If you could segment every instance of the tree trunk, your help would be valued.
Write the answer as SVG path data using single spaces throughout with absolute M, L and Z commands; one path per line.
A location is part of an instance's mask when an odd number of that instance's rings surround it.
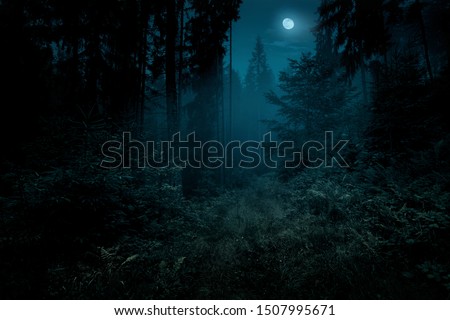
M 142 17 L 142 26 L 141 42 L 139 58 L 139 70 L 140 76 L 138 106 L 137 118 L 139 126 L 139 129 L 142 133 L 144 126 L 144 112 L 145 108 L 146 88 L 146 81 L 147 59 L 147 49 L 148 43 L 147 39 L 148 27 L 148 16 L 147 12 L 141 11 Z
M 184 31 L 185 25 L 184 27 L 185 4 L 185 0 L 180 0 L 180 19 L 179 42 L 179 57 L 178 66 L 179 64 L 178 71 L 178 107 L 179 105 L 178 111 L 177 120 L 179 124 L 181 124 L 181 120 L 184 108 L 182 108 L 183 81 L 184 53 Z
M 166 96 L 168 139 L 179 130 L 178 117 L 177 87 L 176 78 L 176 50 L 177 26 L 176 5 L 175 0 L 167 0 L 167 15 L 166 26 L 167 30 L 166 39 L 166 55 L 165 59 L 166 73 L 166 77 L 165 81 L 166 87 Z
M 366 105 L 368 104 L 368 99 L 367 80 L 366 71 L 365 60 L 363 54 L 361 54 L 360 61 L 361 80 L 363 95 L 363 100 Z
M 230 27 L 229 25 L 230 31 L 229 30 L 230 34 L 229 40 L 230 46 L 229 58 L 230 56 L 229 75 L 229 115 L 228 136 L 228 141 L 232 141 L 232 128 L 233 120 L 232 122 L 233 116 L 233 81 L 233 54 L 232 50 L 233 38 L 232 39 L 233 33 L 232 24 L 233 22 L 231 18 L 230 21 Z
M 419 0 L 416 0 L 417 12 L 417 16 L 421 35 L 423 48 L 424 50 L 424 55 L 428 74 L 430 81 L 433 81 L 433 75 L 431 63 L 429 55 L 429 51 L 428 40 L 427 38 L 425 25 L 422 13 L 422 5 Z

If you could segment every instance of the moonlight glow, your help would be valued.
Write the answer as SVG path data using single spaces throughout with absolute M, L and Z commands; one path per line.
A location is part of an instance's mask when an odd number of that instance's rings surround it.
M 288 30 L 289 30 L 293 29 L 295 25 L 293 20 L 289 18 L 285 18 L 283 21 L 283 27 Z

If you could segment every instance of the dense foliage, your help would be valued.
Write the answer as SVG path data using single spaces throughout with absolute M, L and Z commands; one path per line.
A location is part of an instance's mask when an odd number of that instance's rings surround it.
M 225 43 L 230 22 L 237 19 L 240 1 L 185 0 L 159 1 L 66 1 L 4 0 L 0 2 L 0 39 L 6 48 L 0 52 L 1 124 L 4 141 L 0 161 L 0 299 L 440 299 L 450 298 L 450 166 L 450 122 L 445 111 L 450 92 L 449 3 L 439 0 L 390 1 L 322 0 L 315 52 L 290 61 L 290 67 L 279 75 L 278 89 L 274 89 L 261 38 L 257 40 L 244 82 L 231 68 L 224 70 Z M 228 71 L 231 103 L 244 108 L 246 91 L 258 93 L 257 105 L 268 103 L 278 114 L 265 122 L 282 139 L 295 141 L 298 148 L 307 139 L 319 139 L 325 131 L 333 131 L 339 138 L 351 140 L 343 154 L 351 167 L 268 171 L 244 170 L 221 171 L 142 168 L 107 170 L 100 168 L 101 146 L 106 140 L 121 139 L 123 131 L 158 141 L 178 130 L 197 130 L 200 138 L 225 141 L 224 84 Z

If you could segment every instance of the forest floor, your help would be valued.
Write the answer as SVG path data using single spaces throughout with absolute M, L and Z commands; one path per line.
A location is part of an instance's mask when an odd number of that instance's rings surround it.
M 319 170 L 306 170 L 282 182 L 275 173 L 258 177 L 244 187 L 224 192 L 217 196 L 183 200 L 180 188 L 167 182 L 167 177 L 177 173 L 147 170 L 127 173 L 106 172 L 91 164 L 65 169 L 58 168 L 22 170 L 9 163 L 8 173 L 2 173 L 0 241 L 0 298 L 103 299 L 432 299 L 450 299 L 450 218 L 448 214 L 450 199 L 450 178 L 437 172 L 429 172 L 415 179 L 402 178 L 392 169 L 376 165 L 360 172 L 346 172 Z

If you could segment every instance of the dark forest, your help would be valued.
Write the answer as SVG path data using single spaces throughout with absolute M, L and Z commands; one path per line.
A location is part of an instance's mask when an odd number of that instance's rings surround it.
M 300 50 L 280 68 L 271 65 L 271 47 L 264 34 L 246 40 L 253 49 L 249 55 L 233 54 L 233 42 L 240 34 L 232 28 L 246 17 L 240 15 L 246 0 L 0 0 L 0 129 L 3 143 L 0 150 L 0 299 L 450 299 L 450 118 L 447 111 L 450 98 L 450 2 L 441 0 L 310 0 L 315 12 L 314 26 L 307 31 L 315 38 L 311 50 Z M 296 30 L 290 20 L 278 29 Z M 247 65 L 245 72 L 234 67 L 238 61 Z

